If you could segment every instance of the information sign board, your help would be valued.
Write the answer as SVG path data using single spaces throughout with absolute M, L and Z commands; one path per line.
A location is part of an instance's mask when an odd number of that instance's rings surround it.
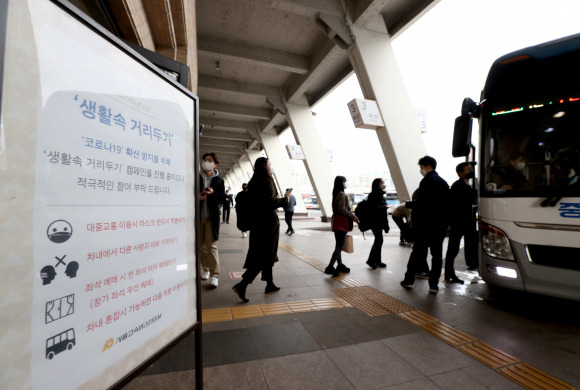
M 198 323 L 196 283 L 195 200 L 194 194 L 195 162 L 196 98 L 119 42 L 100 34 L 57 2 L 42 0 L 8 1 L 2 93 L 0 138 L 6 139 L 0 152 L 0 229 L 3 235 L 0 244 L 3 272 L 11 276 L 0 285 L 3 313 L 0 323 L 4 337 L 0 366 L 0 387 L 42 389 L 80 388 L 95 389 L 110 387 Z
M 293 160 L 305 160 L 305 157 L 302 149 L 300 145 L 286 145 L 286 148 L 289 158 Z
M 379 127 L 384 127 L 384 123 L 377 104 L 374 100 L 354 99 L 347 104 L 354 124 L 356 128 L 375 129 Z

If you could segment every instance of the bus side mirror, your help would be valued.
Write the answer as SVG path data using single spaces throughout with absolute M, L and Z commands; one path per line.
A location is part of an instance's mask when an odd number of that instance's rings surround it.
M 452 148 L 452 157 L 465 157 L 470 154 L 471 146 L 472 118 L 470 114 L 464 114 L 456 118 L 455 122 L 454 131 L 453 143 Z

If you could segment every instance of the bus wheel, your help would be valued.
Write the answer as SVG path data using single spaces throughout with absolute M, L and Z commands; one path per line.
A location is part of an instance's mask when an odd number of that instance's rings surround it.
M 53 359 L 54 355 L 55 356 L 54 352 L 51 351 L 47 356 L 49 360 Z
M 73 344 L 72 343 L 68 343 L 67 348 L 69 350 L 71 350 L 73 348 Z

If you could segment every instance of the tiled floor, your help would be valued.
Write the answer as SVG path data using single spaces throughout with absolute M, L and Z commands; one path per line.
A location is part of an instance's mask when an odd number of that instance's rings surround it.
M 514 382 L 396 314 L 371 317 L 354 307 L 347 308 L 203 323 L 203 341 L 204 389 L 512 389 L 522 388 Z M 343 254 L 343 261 L 352 268 L 350 278 L 390 296 L 446 324 L 542 370 L 576 387 L 580 386 L 580 324 L 573 313 L 580 309 L 580 303 L 528 296 L 517 293 L 490 291 L 474 272 L 467 271 L 461 256 L 456 261 L 457 274 L 467 282 L 464 286 L 440 284 L 440 294 L 429 295 L 426 281 L 418 280 L 413 291 L 406 291 L 399 286 L 411 249 L 398 246 L 398 233 L 395 228 L 384 238 L 383 259 L 388 265 L 387 269 L 372 270 L 364 264 L 374 237 L 369 233 L 366 240 L 354 231 L 355 254 Z M 337 297 L 332 291 L 347 286 L 280 248 L 279 260 L 274 269 L 275 282 L 283 288 L 278 293 L 264 294 L 265 283 L 257 279 L 248 289 L 249 306 Z M 125 387 L 129 389 L 195 389 L 194 339 L 192 334 Z M 202 287 L 202 304 L 204 309 L 244 307 L 230 289 L 238 281 L 230 279 L 229 273 L 242 270 L 248 243 L 236 229 L 235 222 L 222 226 L 219 244 L 221 269 L 220 287 L 210 291 L 204 281 Z M 312 221 L 294 221 L 296 233 L 292 238 L 281 234 L 281 241 L 323 263 L 327 262 L 334 245 L 333 233 L 319 229 L 327 225 Z

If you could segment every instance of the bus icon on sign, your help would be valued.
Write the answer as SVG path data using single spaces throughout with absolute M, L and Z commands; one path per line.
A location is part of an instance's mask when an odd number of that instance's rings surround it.
M 46 342 L 46 357 L 50 360 L 57 354 L 66 350 L 71 350 L 76 343 L 75 337 L 75 333 L 73 328 L 72 328 L 65 331 L 50 338 Z

